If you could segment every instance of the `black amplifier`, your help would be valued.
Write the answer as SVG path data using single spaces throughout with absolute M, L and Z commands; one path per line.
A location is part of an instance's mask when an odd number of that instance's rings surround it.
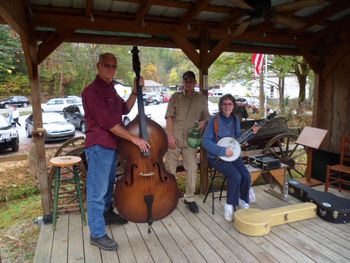
M 279 168 L 281 167 L 281 162 L 278 158 L 271 156 L 264 155 L 261 155 L 257 156 L 251 156 L 249 159 L 249 163 L 254 167 L 259 168 L 263 170 L 269 170 Z

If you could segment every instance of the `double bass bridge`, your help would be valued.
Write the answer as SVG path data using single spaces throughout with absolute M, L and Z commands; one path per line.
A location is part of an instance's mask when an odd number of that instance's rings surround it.
M 140 174 L 139 172 L 139 176 L 147 177 L 154 176 L 154 172 L 145 173 L 141 172 Z

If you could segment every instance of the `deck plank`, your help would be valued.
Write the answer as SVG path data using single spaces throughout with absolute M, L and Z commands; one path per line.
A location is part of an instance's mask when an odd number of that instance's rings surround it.
M 34 260 L 34 262 L 38 262 L 46 263 L 50 262 L 51 258 L 51 252 L 52 250 L 54 233 L 52 229 L 52 225 L 41 225 L 40 228 L 40 232 L 36 250 Z
M 87 225 L 85 226 L 83 226 L 84 247 L 85 257 L 85 263 L 102 263 L 101 252 L 100 254 L 100 249 L 90 244 L 90 232 Z
M 169 262 L 171 262 L 162 244 L 159 240 L 157 236 L 154 232 L 155 231 L 151 231 L 151 233 L 148 233 L 148 224 L 137 224 L 137 226 L 150 253 L 152 257 L 154 262 L 164 263 Z M 157 221 L 152 224 L 161 224 L 161 222 Z
M 209 262 L 223 262 L 222 258 L 220 256 L 199 234 L 191 223 L 180 213 L 178 209 L 176 209 L 171 215 L 171 216 L 180 228 L 182 229 L 184 233 L 190 241 L 196 248 L 199 253 Z M 190 213 L 193 214 L 187 208 L 185 212 L 189 215 Z M 183 206 L 183 202 L 177 205 L 179 206 Z
M 203 222 L 205 217 L 208 219 L 208 217 L 203 209 L 200 209 L 200 213 L 196 215 L 190 212 L 182 205 L 178 205 L 178 209 L 187 220 L 191 223 L 193 227 L 196 231 L 220 257 L 224 262 L 242 262 L 241 258 L 235 255 L 234 251 L 238 252 L 238 249 L 232 250 L 233 246 L 230 248 L 227 247 L 225 243 L 220 237 L 216 235 L 214 229 L 221 232 L 226 234 L 216 223 L 211 220 L 211 225 L 208 225 Z M 234 244 L 241 250 L 241 248 L 243 252 L 245 249 L 237 243 Z M 254 262 L 251 257 L 249 262 Z M 248 254 L 247 252 L 246 256 L 249 257 Z
M 264 250 L 259 244 L 255 242 L 253 238 L 249 237 L 238 232 L 234 228 L 233 223 L 227 222 L 224 218 L 224 209 L 223 204 L 226 202 L 223 198 L 222 201 L 215 201 L 215 213 L 221 216 L 212 216 L 212 219 L 218 224 L 222 226 L 229 235 L 239 243 L 243 245 L 252 255 L 254 255 L 259 262 L 278 262 L 274 255 L 268 251 Z M 199 204 L 208 211 L 211 211 L 211 204 L 205 203 Z M 200 203 L 200 200 L 197 202 Z
M 57 263 L 68 262 L 68 226 L 69 221 L 68 218 L 68 214 L 60 214 L 57 221 L 56 228 L 54 235 L 54 244 L 52 248 L 51 263 Z
M 127 235 L 126 234 L 125 229 L 123 225 L 112 225 L 110 226 L 113 238 L 118 244 L 119 246 L 117 251 L 118 257 L 120 262 L 136 263 L 136 259 L 130 243 Z
M 69 229 L 68 233 L 69 237 L 68 248 L 68 263 L 80 263 L 85 261 L 84 256 L 83 236 L 82 227 L 81 217 L 80 213 L 71 213 L 68 218 L 69 220 Z
M 317 262 L 327 262 L 333 260 L 337 262 L 347 262 L 346 257 L 342 256 L 338 252 L 334 251 L 328 247 L 324 243 L 320 243 L 319 240 L 315 239 L 313 234 L 310 236 L 305 233 L 311 230 L 310 228 L 296 222 L 291 223 L 273 227 L 270 232 L 277 234 L 281 238 L 293 245 L 296 249 L 304 253 L 305 255 L 310 257 Z M 276 198 L 268 195 L 260 195 L 260 203 L 261 207 L 265 209 L 268 208 L 268 203 L 271 203 L 271 198 Z M 282 206 L 280 201 L 275 201 L 280 204 L 277 206 Z M 260 189 L 257 193 L 261 193 Z M 289 200 L 293 199 L 291 196 Z M 284 202 L 283 205 L 287 205 Z
M 101 254 L 102 260 L 103 263 L 118 263 L 120 262 L 118 257 L 117 250 L 113 251 L 109 251 L 101 250 Z M 106 234 L 110 237 L 112 238 L 113 236 L 111 230 L 110 225 L 107 225 L 106 228 Z
M 182 263 L 189 262 L 189 261 L 183 253 L 183 252 L 179 247 L 178 245 L 172 237 L 167 228 L 163 220 L 161 220 L 161 221 L 153 223 L 152 230 L 159 240 L 168 256 L 171 262 Z
M 124 225 L 125 231 L 127 235 L 134 254 L 137 262 L 153 262 L 152 256 L 151 255 L 146 245 L 145 244 L 141 234 L 135 223 L 129 223 Z
M 106 232 L 120 245 L 117 251 L 104 251 L 90 244 L 90 235 L 88 227 L 82 225 L 79 213 L 64 214 L 60 215 L 55 232 L 52 231 L 52 225 L 43 225 L 41 229 L 34 262 L 38 263 L 47 262 L 64 262 L 111 263 L 126 262 L 130 263 L 143 262 L 173 262 L 178 263 L 191 262 L 243 262 L 247 263 L 268 262 L 350 262 L 350 231 L 349 224 L 332 224 L 317 217 L 312 219 L 304 220 L 273 227 L 268 235 L 260 237 L 252 237 L 241 234 L 236 231 L 232 223 L 226 221 L 223 216 L 226 197 L 221 201 L 215 199 L 215 215 L 211 215 L 211 200 L 203 203 L 203 196 L 197 196 L 196 200 L 201 210 L 198 214 L 191 213 L 180 199 L 177 209 L 169 216 L 159 221 L 154 222 L 152 226 L 152 233 L 147 233 L 148 224 L 137 224 L 129 222 L 125 225 L 116 225 L 106 226 Z M 287 202 L 279 199 L 265 191 L 269 186 L 255 186 L 257 201 L 250 207 L 265 209 L 299 203 L 301 202 L 291 196 Z
M 184 233 L 181 226 L 180 228 L 177 223 L 175 221 L 172 216 L 168 216 L 162 220 L 164 224 L 167 228 L 170 234 L 174 240 L 178 245 L 184 255 L 185 255 L 189 262 L 194 263 L 199 263 L 206 262 L 205 260 L 195 247 L 191 241 Z
M 214 215 L 211 214 L 211 207 L 208 211 L 207 206 L 204 206 L 201 200 L 198 200 L 198 203 L 201 208 L 201 213 L 199 217 L 202 222 L 211 230 L 212 234 L 221 240 L 221 242 L 236 256 L 232 258 L 237 259 L 241 262 L 245 262 L 250 263 L 259 262 L 245 247 L 244 245 L 240 243 L 235 239 L 233 239 L 223 226 L 217 223 L 212 217 L 219 217 L 224 216 L 217 213 Z

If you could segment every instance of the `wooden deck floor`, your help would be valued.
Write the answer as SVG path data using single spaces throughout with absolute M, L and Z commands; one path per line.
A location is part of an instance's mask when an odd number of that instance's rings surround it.
M 273 227 L 268 235 L 261 237 L 249 237 L 237 232 L 232 223 L 226 222 L 223 217 L 223 210 L 224 200 L 215 202 L 215 215 L 211 215 L 211 198 L 203 204 L 203 196 L 199 196 L 196 201 L 200 206 L 200 212 L 192 215 L 180 200 L 176 210 L 168 217 L 160 221 L 154 222 L 151 234 L 147 233 L 147 224 L 137 224 L 131 223 L 121 226 L 107 226 L 108 234 L 114 238 L 119 244 L 118 251 L 107 252 L 90 245 L 88 227 L 82 225 L 79 214 L 69 214 L 61 215 L 57 225 L 57 230 L 53 233 L 51 225 L 42 226 L 34 262 L 38 263 L 47 262 L 89 262 L 93 263 L 122 262 L 216 262 L 346 262 L 350 262 L 350 224 L 332 224 L 317 217 L 313 219 L 305 220 Z M 251 207 L 264 209 L 283 206 L 299 202 L 291 196 L 287 202 L 283 201 L 264 191 L 268 186 L 254 186 L 258 200 Z

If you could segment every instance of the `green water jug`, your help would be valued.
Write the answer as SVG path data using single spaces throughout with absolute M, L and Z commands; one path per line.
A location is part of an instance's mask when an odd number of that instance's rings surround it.
M 192 148 L 196 148 L 200 146 L 201 142 L 201 132 L 199 128 L 199 124 L 196 120 L 192 128 L 189 129 L 188 136 L 188 145 Z

